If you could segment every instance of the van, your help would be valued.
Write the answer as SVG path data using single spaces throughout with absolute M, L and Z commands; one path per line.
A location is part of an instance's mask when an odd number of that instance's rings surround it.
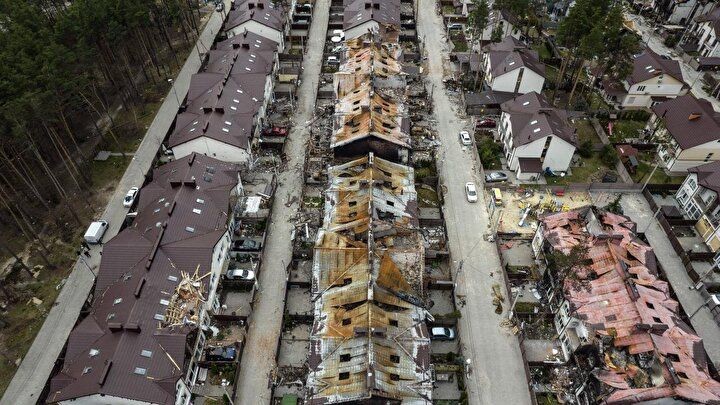
M 100 220 L 91 223 L 84 235 L 85 241 L 89 244 L 97 244 L 101 243 L 103 236 L 106 231 L 108 226 L 108 222 L 104 220 Z
M 498 188 L 492 188 L 492 197 L 494 201 L 495 206 L 501 206 L 503 205 L 502 194 L 501 190 Z

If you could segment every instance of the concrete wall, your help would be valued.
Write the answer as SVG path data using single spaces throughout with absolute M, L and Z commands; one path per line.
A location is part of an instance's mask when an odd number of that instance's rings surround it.
M 249 154 L 247 150 L 207 137 L 200 137 L 176 146 L 172 148 L 175 159 L 179 159 L 195 152 L 203 154 L 223 161 L 237 163 L 243 163 L 249 161 Z
M 249 20 L 244 23 L 229 29 L 227 32 L 228 37 L 232 37 L 236 35 L 240 35 L 247 29 L 248 31 L 264 37 L 273 41 L 279 44 L 279 48 L 278 51 L 281 52 L 284 48 L 284 37 L 283 32 L 269 27 L 252 20 Z

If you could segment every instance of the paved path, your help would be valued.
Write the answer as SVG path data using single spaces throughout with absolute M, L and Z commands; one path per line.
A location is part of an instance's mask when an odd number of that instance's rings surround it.
M 305 155 L 306 142 L 309 137 L 309 121 L 313 118 L 315 103 L 329 16 L 330 0 L 317 0 L 315 4 L 308 42 L 308 50 L 303 63 L 302 83 L 298 91 L 298 106 L 293 119 L 295 124 L 291 130 L 285 146 L 285 152 L 288 158 L 287 170 L 279 175 L 279 185 L 275 194 L 274 205 L 269 232 L 263 255 L 264 260 L 259 275 L 260 291 L 252 313 L 247 338 L 240 365 L 240 372 L 236 384 L 238 388 L 234 402 L 243 405 L 270 404 L 272 392 L 269 383 L 269 376 L 276 366 L 275 356 L 282 328 L 282 321 L 285 303 L 286 277 L 285 269 L 292 259 L 292 250 L 290 235 L 294 225 L 292 218 L 299 208 L 303 184 L 303 166 Z M 294 197 L 297 202 L 288 207 L 284 204 Z
M 679 61 L 684 80 L 688 85 L 692 85 L 691 93 L 698 98 L 704 98 L 712 103 L 716 111 L 720 111 L 720 100 L 712 97 L 703 89 L 703 82 L 700 78 L 703 73 L 696 70 L 686 63 L 678 56 L 676 51 L 665 46 L 662 38 L 653 31 L 654 26 L 647 24 L 645 17 L 632 14 L 626 14 L 626 17 L 630 19 L 634 22 L 638 32 L 642 37 L 642 39 L 652 50 L 661 55 L 665 55 L 675 60 Z
M 711 361 L 716 367 L 720 367 L 720 329 L 709 310 L 704 304 L 705 300 L 698 291 L 687 288 L 694 284 L 687 273 L 684 266 L 672 247 L 669 240 L 657 221 L 653 217 L 654 213 L 642 194 L 624 194 L 621 200 L 624 213 L 637 223 L 639 232 L 646 229 L 645 234 L 666 274 L 667 278 L 671 285 L 680 303 L 687 314 L 692 314 L 698 307 L 704 306 L 691 320 L 692 327 L 703 340 L 705 348 Z
M 442 85 L 444 63 L 449 60 L 441 19 L 435 12 L 435 0 L 417 0 L 419 37 L 425 42 L 425 54 L 428 58 L 428 87 L 433 89 L 434 112 L 442 145 L 437 159 L 442 183 L 446 186 L 444 212 L 455 270 L 462 267 L 456 276 L 458 295 L 466 295 L 466 305 L 461 308 L 462 315 L 459 330 L 464 355 L 471 359 L 473 371 L 466 380 L 470 404 L 506 404 L 521 405 L 531 403 L 530 395 L 519 345 L 517 338 L 498 325 L 507 316 L 508 296 L 505 302 L 503 315 L 497 315 L 492 304 L 492 284 L 499 284 L 504 295 L 506 290 L 503 282 L 501 264 L 494 244 L 485 241 L 481 238 L 489 229 L 485 200 L 482 193 L 476 205 L 466 202 L 464 184 L 470 180 L 483 187 L 475 161 L 476 153 L 462 148 L 458 140 L 458 132 L 469 127 L 469 122 L 460 119 L 458 115 L 462 107 L 459 102 L 449 98 Z
M 94 275 L 100 262 L 101 246 L 94 246 L 91 250 L 91 257 L 77 261 L 54 305 L 1 400 L 0 405 L 17 405 L 34 404 L 38 399 L 77 319 L 81 309 L 94 284 Z M 128 210 L 122 206 L 122 198 L 130 187 L 142 185 L 144 174 L 150 170 L 154 158 L 175 117 L 178 107 L 175 92 L 181 101 L 187 92 L 191 76 L 199 70 L 201 62 L 197 52 L 191 52 L 174 83 L 174 89 L 170 90 L 144 137 L 132 160 L 104 211 L 101 217 L 109 222 L 109 227 L 104 237 L 105 242 L 117 234 Z M 213 13 L 198 41 L 199 49 L 204 50 L 212 44 L 215 36 L 219 31 L 222 20 L 219 13 Z M 231 0 L 226 0 L 227 9 Z

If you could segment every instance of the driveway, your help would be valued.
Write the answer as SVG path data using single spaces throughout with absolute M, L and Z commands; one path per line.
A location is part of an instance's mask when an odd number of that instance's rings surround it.
M 102 245 L 92 246 L 90 258 L 79 258 L 56 300 L 44 323 L 1 400 L 0 405 L 36 404 L 67 339 L 94 284 L 94 276 L 100 264 Z M 101 217 L 110 223 L 104 237 L 105 242 L 117 234 L 128 211 L 122 204 L 122 200 L 128 189 L 134 186 L 141 186 L 144 180 L 144 174 L 150 170 L 155 156 L 177 113 L 178 105 L 175 95 L 182 100 L 187 92 L 191 76 L 199 70 L 201 62 L 197 52 L 191 52 L 144 137 Z M 200 49 L 205 49 L 213 43 L 215 35 L 219 32 L 222 21 L 220 13 L 213 13 L 202 33 L 196 46 Z M 225 0 L 227 10 L 230 5 L 230 0 Z
M 470 404 L 531 404 L 530 394 L 519 345 L 517 338 L 498 324 L 507 316 L 508 296 L 501 315 L 496 314 L 492 301 L 492 287 L 496 283 L 504 293 L 506 289 L 501 275 L 502 269 L 495 245 L 483 240 L 483 234 L 488 232 L 488 214 L 483 193 L 479 193 L 479 201 L 474 204 L 467 203 L 463 184 L 472 180 L 479 186 L 483 186 L 474 150 L 463 150 L 458 140 L 458 131 L 469 128 L 471 123 L 459 115 L 463 105 L 457 100 L 451 100 L 443 87 L 444 71 L 449 58 L 444 29 L 441 19 L 436 13 L 435 0 L 418 0 L 418 34 L 424 44 L 424 56 L 427 56 L 427 88 L 431 89 L 434 105 L 434 114 L 442 144 L 438 151 L 437 161 L 445 198 L 444 212 L 450 245 L 453 270 L 457 284 L 456 295 L 466 295 L 464 308 L 459 306 L 462 316 L 459 321 L 459 332 L 464 355 L 471 360 L 472 372 L 466 379 Z
M 704 98 L 711 102 L 716 111 L 720 111 L 720 101 L 712 97 L 702 88 L 703 83 L 700 78 L 703 73 L 696 70 L 686 63 L 679 57 L 673 55 L 677 53 L 674 49 L 669 48 L 663 44 L 663 39 L 653 31 L 654 26 L 647 24 L 645 17 L 632 14 L 626 14 L 626 18 L 632 20 L 635 24 L 636 30 L 642 37 L 643 42 L 645 42 L 650 49 L 661 55 L 665 55 L 679 62 L 685 82 L 689 85 L 692 85 L 690 92 L 698 98 Z

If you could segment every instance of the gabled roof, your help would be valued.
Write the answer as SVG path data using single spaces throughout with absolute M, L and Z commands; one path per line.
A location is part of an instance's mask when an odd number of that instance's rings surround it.
M 715 32 L 716 36 L 720 36 L 720 7 L 717 7 L 705 14 L 696 17 L 694 21 L 701 23 L 709 23 Z
M 257 114 L 264 102 L 264 95 L 266 80 L 266 73 L 244 74 L 232 75 L 228 73 L 199 73 L 192 76 L 187 96 L 187 105 L 186 112 L 197 113 L 211 109 L 232 114 Z
M 683 83 L 684 81 L 679 62 L 662 56 L 656 53 L 651 48 L 646 48 L 644 52 L 633 59 L 633 69 L 631 75 L 626 79 L 630 85 L 638 83 L 663 75 L 668 75 Z
M 215 111 L 197 113 L 187 112 L 179 114 L 176 118 L 176 122 L 175 129 L 169 138 L 168 147 L 171 148 L 197 138 L 206 137 L 244 149 L 249 149 L 250 138 L 253 132 L 254 116 L 250 114 L 237 114 L 223 113 Z
M 207 54 L 207 60 L 204 71 L 208 73 L 225 73 L 229 71 L 231 75 L 253 74 L 260 73 L 271 74 L 274 64 L 274 51 L 264 51 L 252 49 L 239 48 L 230 50 L 210 50 Z
M 486 52 L 489 59 L 490 71 L 493 77 L 496 77 L 519 68 L 525 67 L 535 72 L 541 76 L 545 77 L 545 65 L 541 63 L 537 52 L 530 49 L 525 45 L 511 37 L 507 37 L 501 42 L 497 44 L 492 44 L 485 47 Z
M 554 108 L 549 104 L 544 96 L 535 92 L 530 92 L 506 102 L 501 105 L 501 110 L 509 115 L 512 128 L 513 145 L 518 146 L 524 145 L 551 135 L 556 136 L 577 147 L 577 137 L 573 128 L 568 124 L 566 111 Z
M 713 108 L 712 104 L 704 99 L 698 99 L 689 93 L 653 106 L 652 110 L 662 122 L 668 133 L 682 149 L 688 149 L 708 142 L 720 140 L 720 116 Z
M 715 161 L 688 169 L 688 172 L 697 174 L 697 181 L 699 185 L 720 194 L 720 161 Z
M 220 41 L 215 44 L 215 49 L 220 50 L 228 50 L 241 48 L 252 49 L 260 51 L 271 51 L 276 52 L 279 44 L 273 41 L 255 33 L 247 31 L 245 31 L 241 34 L 239 34 L 227 39 Z
M 175 297 L 173 293 L 182 283 L 185 274 L 204 274 L 210 271 L 213 260 L 213 248 L 226 230 L 231 190 L 237 185 L 237 166 L 204 156 L 193 154 L 155 169 L 152 182 L 142 189 L 139 196 L 138 215 L 134 223 L 108 242 L 103 249 L 103 256 L 97 278 L 91 312 L 71 332 L 62 369 L 51 381 L 48 401 L 53 402 L 71 400 L 97 394 L 150 403 L 175 404 L 175 384 L 186 373 L 185 348 L 188 334 L 195 326 L 191 324 L 174 324 L 169 322 Z M 206 277 L 197 283 L 207 290 L 210 281 Z
M 230 30 L 249 21 L 254 21 L 282 33 L 285 21 L 284 12 L 280 9 L 275 7 L 271 1 L 267 0 L 247 0 L 234 6 L 229 12 L 224 27 L 225 30 Z
M 347 30 L 370 21 L 374 21 L 382 25 L 387 25 L 400 26 L 401 4 L 401 0 L 344 0 L 344 19 L 343 28 Z

